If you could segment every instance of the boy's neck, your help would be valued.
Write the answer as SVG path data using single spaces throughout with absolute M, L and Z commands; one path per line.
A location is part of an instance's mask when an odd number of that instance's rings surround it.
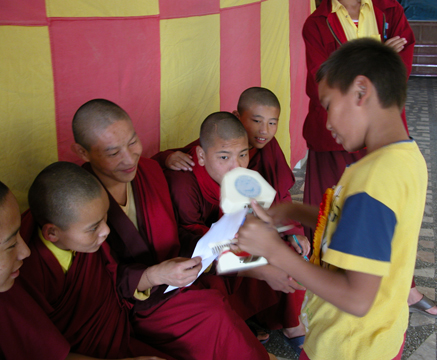
M 379 149 L 380 148 L 397 142 L 409 140 L 409 137 L 403 123 L 399 110 L 395 106 L 387 109 L 379 109 L 373 114 L 372 123 L 366 137 L 366 146 L 368 154 Z

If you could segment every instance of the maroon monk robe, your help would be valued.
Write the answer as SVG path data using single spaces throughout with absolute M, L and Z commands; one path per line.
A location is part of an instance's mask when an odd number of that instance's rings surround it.
M 108 213 L 108 224 L 112 230 L 107 240 L 115 252 L 121 265 L 117 280 L 119 291 L 135 306 L 132 310 L 132 321 L 136 334 L 145 339 L 148 343 L 178 359 L 194 360 L 213 359 L 231 359 L 236 356 L 240 359 L 268 359 L 267 352 L 243 321 L 238 317 L 220 292 L 206 289 L 198 290 L 193 286 L 183 291 L 177 290 L 164 294 L 167 285 L 152 287 L 152 295 L 144 301 L 136 300 L 133 296 L 143 272 L 146 268 L 177 256 L 180 248 L 177 228 L 167 184 L 162 171 L 157 162 L 142 157 L 139 162 L 136 176 L 132 183 L 139 229 L 138 231 L 108 191 L 110 206 Z M 90 165 L 85 163 L 85 168 L 92 172 Z
M 65 360 L 70 350 L 70 345 L 50 320 L 38 304 L 19 286 L 16 283 L 11 289 L 0 294 L 0 325 L 1 329 L 0 342 L 0 359 L 4 360 L 8 359 L 13 360 L 26 360 L 30 359 L 35 360 Z
M 203 274 L 196 284 L 207 288 L 218 289 L 227 297 L 234 310 L 245 320 L 255 315 L 271 329 L 294 327 L 299 324 L 298 318 L 303 300 L 304 291 L 297 291 L 293 294 L 286 294 L 273 290 L 266 282 L 250 278 L 230 276 L 219 276 L 208 274 Z M 173 171 L 169 170 L 165 172 L 175 208 L 179 216 L 179 224 L 193 234 L 193 238 L 197 240 L 200 232 L 206 233 L 212 222 L 216 222 L 219 218 L 219 206 L 220 188 L 218 184 L 212 185 L 210 181 L 213 181 L 204 168 L 198 165 L 195 152 L 193 147 L 189 152 L 196 164 L 191 172 Z M 185 243 L 181 242 L 182 246 L 192 246 L 192 243 Z
M 121 358 L 144 355 L 155 355 L 166 359 L 170 357 L 131 337 L 132 332 L 128 317 L 129 312 L 124 302 L 119 301 L 115 288 L 115 275 L 117 266 L 110 254 L 109 246 L 104 242 L 96 253 L 76 253 L 70 268 L 65 275 L 56 258 L 40 239 L 31 212 L 27 212 L 23 215 L 21 232 L 32 253 L 23 265 L 16 285 L 20 285 L 26 290 L 45 312 L 71 346 L 71 352 L 99 358 Z

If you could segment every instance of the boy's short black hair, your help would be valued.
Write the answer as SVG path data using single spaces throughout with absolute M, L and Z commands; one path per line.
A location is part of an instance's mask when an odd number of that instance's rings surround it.
M 280 104 L 278 99 L 274 93 L 268 89 L 261 87 L 252 87 L 243 91 L 240 97 L 238 102 L 237 109 L 240 115 L 245 111 L 250 108 L 251 105 L 254 104 L 274 107 L 280 109 Z
M 81 206 L 86 205 L 86 203 L 102 195 L 103 188 L 95 177 L 90 173 L 76 164 L 68 162 L 55 162 L 41 171 L 34 181 L 30 188 L 28 195 L 28 199 L 30 210 L 36 222 L 41 226 L 48 223 L 56 225 L 63 230 L 67 230 L 71 224 L 75 222 Z
M 8 187 L 2 182 L 0 180 L 0 206 L 3 205 L 4 202 L 6 198 L 6 196 L 9 192 L 10 191 Z
M 72 129 L 75 142 L 79 144 L 87 150 L 90 150 L 92 143 L 92 138 L 91 140 L 94 128 L 103 129 L 115 122 L 121 120 L 130 120 L 129 115 L 119 106 L 113 102 L 105 99 L 93 99 L 82 105 L 76 112 L 73 118 L 72 125 Z
M 401 58 L 398 53 L 390 47 L 376 40 L 369 38 L 363 38 L 349 41 L 343 45 L 330 56 L 321 66 L 317 72 L 315 81 L 320 82 L 326 78 L 327 85 L 332 88 L 338 88 L 343 94 L 347 93 L 355 78 L 360 75 L 367 77 L 372 83 L 376 89 L 379 101 L 383 109 L 396 105 L 400 110 L 404 105 L 406 100 L 407 86 L 407 75 L 405 66 Z
M 206 153 L 208 148 L 214 144 L 216 138 L 227 140 L 235 139 L 243 137 L 247 137 L 247 133 L 244 127 L 237 117 L 231 113 L 227 112 L 216 112 L 209 115 L 203 122 L 201 126 L 199 139 L 200 145 Z

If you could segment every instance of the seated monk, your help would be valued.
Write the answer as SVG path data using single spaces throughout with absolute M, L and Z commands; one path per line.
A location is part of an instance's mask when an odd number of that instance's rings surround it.
M 174 206 L 177 212 L 180 226 L 192 234 L 190 241 L 182 245 L 193 249 L 196 241 L 209 230 L 212 223 L 217 221 L 221 215 L 219 206 L 220 192 L 220 184 L 225 174 L 236 167 L 247 167 L 249 150 L 248 136 L 243 125 L 233 114 L 225 112 L 212 113 L 206 118 L 201 127 L 199 145 L 191 148 L 188 153 L 193 160 L 195 164 L 192 168 L 192 172 L 174 171 L 169 170 L 165 172 Z M 303 290 L 294 293 L 295 288 L 304 289 L 298 285 L 285 272 L 271 265 L 267 265 L 239 273 L 237 278 L 227 276 L 201 275 L 200 282 L 208 288 L 217 288 L 229 296 L 229 303 L 245 321 L 255 315 L 260 322 L 271 329 L 283 328 L 285 337 L 299 340 L 294 348 L 299 352 L 299 347 L 303 342 L 304 328 L 299 322 L 299 316 L 304 294 Z
M 0 359 L 29 359 L 44 360 L 48 359 L 59 360 L 64 360 L 69 353 L 70 347 L 68 343 L 48 318 L 44 312 L 36 303 L 21 287 L 14 285 L 14 281 L 19 275 L 23 260 L 28 257 L 30 253 L 29 249 L 21 237 L 19 232 L 21 223 L 19 207 L 15 197 L 5 184 L 0 181 L 0 314 L 2 333 L 0 337 Z
M 30 211 L 24 214 L 22 222 L 22 234 L 32 252 L 22 267 L 20 277 L 16 284 L 26 291 L 43 310 L 57 329 L 57 339 L 61 336 L 60 344 L 67 343 L 72 354 L 67 359 L 112 358 L 130 358 L 134 355 L 136 360 L 173 359 L 148 345 L 134 338 L 128 318 L 128 308 L 124 302 L 119 299 L 115 290 L 116 263 L 111 256 L 109 247 L 105 242 L 109 229 L 106 223 L 109 200 L 102 186 L 92 175 L 77 165 L 66 162 L 57 162 L 47 167 L 37 176 L 30 189 L 28 195 Z M 59 347 L 56 340 L 50 339 L 53 343 L 53 347 Z M 43 340 L 47 337 L 40 333 L 39 338 Z M 51 355 L 45 359 L 54 359 Z
M 115 103 L 101 99 L 94 99 L 81 106 L 73 118 L 73 132 L 76 143 L 72 147 L 76 154 L 87 163 L 83 166 L 98 178 L 106 189 L 109 199 L 108 225 L 112 229 L 107 241 L 116 254 L 119 265 L 117 277 L 117 290 L 132 306 L 131 318 L 136 333 L 152 345 L 179 359 L 264 359 L 269 359 L 268 353 L 230 306 L 224 296 L 217 290 L 196 289 L 193 285 L 188 289 L 165 292 L 168 285 L 182 287 L 195 280 L 201 268 L 201 259 L 178 257 L 180 249 L 177 226 L 166 181 L 161 169 L 155 161 L 141 157 L 142 147 L 129 115 Z

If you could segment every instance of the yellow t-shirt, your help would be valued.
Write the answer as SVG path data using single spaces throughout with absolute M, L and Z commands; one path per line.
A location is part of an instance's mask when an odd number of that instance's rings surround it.
M 332 13 L 336 13 L 344 31 L 348 41 L 359 38 L 366 37 L 370 37 L 380 41 L 381 39 L 378 28 L 374 11 L 372 0 L 361 0 L 361 4 L 360 13 L 358 21 L 358 26 L 354 23 L 345 7 L 337 0 L 332 0 Z
M 335 189 L 327 224 L 322 240 L 322 266 L 332 271 L 350 270 L 383 277 L 372 307 L 364 317 L 357 317 L 341 310 L 317 296 L 308 292 L 302 311 L 303 320 L 308 329 L 304 347 L 306 353 L 311 360 L 336 360 L 340 359 L 367 360 L 388 360 L 394 358 L 399 352 L 408 324 L 408 309 L 407 300 L 413 275 L 419 233 L 426 199 L 427 177 L 427 167 L 415 141 L 403 141 L 388 145 L 369 154 L 346 169 Z

